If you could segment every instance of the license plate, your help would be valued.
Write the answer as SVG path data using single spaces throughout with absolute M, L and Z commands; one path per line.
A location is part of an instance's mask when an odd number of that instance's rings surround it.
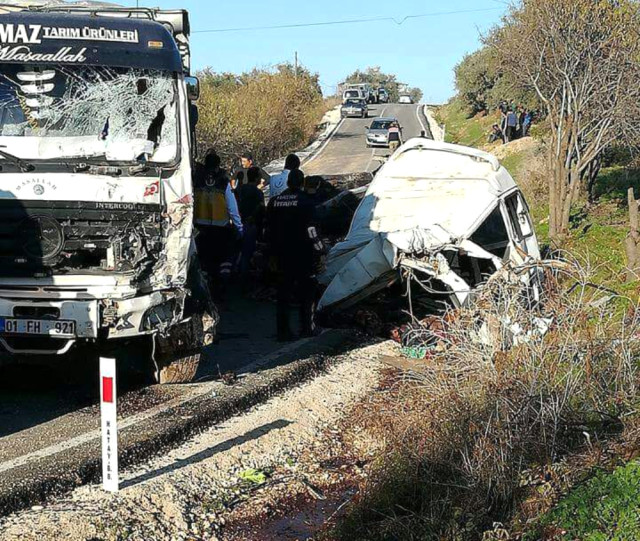
M 76 322 L 71 320 L 48 320 L 28 319 L 0 318 L 0 334 L 13 335 L 44 335 L 65 338 L 72 338 L 76 336 Z

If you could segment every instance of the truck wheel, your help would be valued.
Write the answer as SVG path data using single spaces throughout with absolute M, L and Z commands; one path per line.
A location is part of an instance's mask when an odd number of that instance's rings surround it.
M 160 384 L 169 384 L 188 383 L 194 380 L 199 366 L 203 347 L 210 344 L 212 340 L 210 330 L 213 320 L 208 314 L 195 315 L 171 329 L 165 336 L 160 335 L 156 336 L 156 350 L 155 359 L 157 367 L 155 377 L 156 382 Z
M 190 267 L 188 278 L 190 294 L 185 305 L 185 312 L 188 319 L 169 329 L 167 333 L 155 335 L 155 381 L 160 384 L 168 384 L 187 383 L 194 380 L 199 366 L 203 348 L 213 343 L 219 318 L 217 308 L 212 299 L 207 281 L 198 262 L 194 261 Z

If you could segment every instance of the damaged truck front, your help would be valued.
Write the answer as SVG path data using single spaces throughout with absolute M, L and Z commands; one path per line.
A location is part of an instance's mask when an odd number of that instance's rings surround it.
M 416 291 L 431 299 L 431 307 L 436 310 L 446 304 L 459 307 L 465 304 L 476 288 L 497 272 L 541 257 L 525 199 L 510 175 L 494 156 L 478 150 L 419 138 L 408 141 L 395 152 L 376 175 L 355 215 L 346 239 L 334 247 L 329 254 L 327 268 L 321 280 L 327 287 L 318 307 L 328 312 L 345 309 L 397 282 L 404 281 L 411 301 L 411 284 L 417 284 Z M 536 289 L 536 270 L 519 277 Z
M 192 99 L 197 97 L 197 80 L 189 76 L 188 17 L 186 12 L 117 8 L 103 4 L 96 8 L 49 4 L 44 7 L 0 5 L 0 344 L 6 355 L 62 355 L 85 343 L 113 344 L 140 337 L 151 338 L 154 362 L 149 364 L 159 382 L 184 381 L 193 377 L 200 353 L 214 326 L 214 310 L 198 273 L 192 236 L 191 150 L 193 145 Z

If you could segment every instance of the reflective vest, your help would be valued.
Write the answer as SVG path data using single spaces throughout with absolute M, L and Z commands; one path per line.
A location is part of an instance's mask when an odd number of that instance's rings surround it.
M 200 225 L 227 226 L 230 222 L 230 217 L 225 196 L 228 182 L 219 182 L 223 179 L 212 179 L 208 177 L 205 182 L 199 183 L 195 186 L 194 193 L 195 204 L 194 207 L 194 219 L 196 224 Z

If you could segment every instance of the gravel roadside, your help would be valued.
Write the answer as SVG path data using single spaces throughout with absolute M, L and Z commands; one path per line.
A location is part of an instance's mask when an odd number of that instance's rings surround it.
M 215 539 L 216 523 L 212 506 L 234 490 L 242 473 L 250 469 L 262 471 L 285 463 L 292 452 L 309 445 L 319 438 L 326 427 L 340 418 L 344 411 L 375 389 L 379 380 L 380 364 L 375 359 L 391 352 L 395 346 L 386 342 L 356 349 L 336 360 L 326 372 L 300 387 L 290 390 L 243 414 L 210 429 L 167 454 L 123 475 L 121 492 L 115 496 L 104 493 L 96 484 L 78 488 L 69 496 L 43 508 L 38 507 L 9 516 L 0 522 L 0 541 L 90 540 L 188 540 Z

